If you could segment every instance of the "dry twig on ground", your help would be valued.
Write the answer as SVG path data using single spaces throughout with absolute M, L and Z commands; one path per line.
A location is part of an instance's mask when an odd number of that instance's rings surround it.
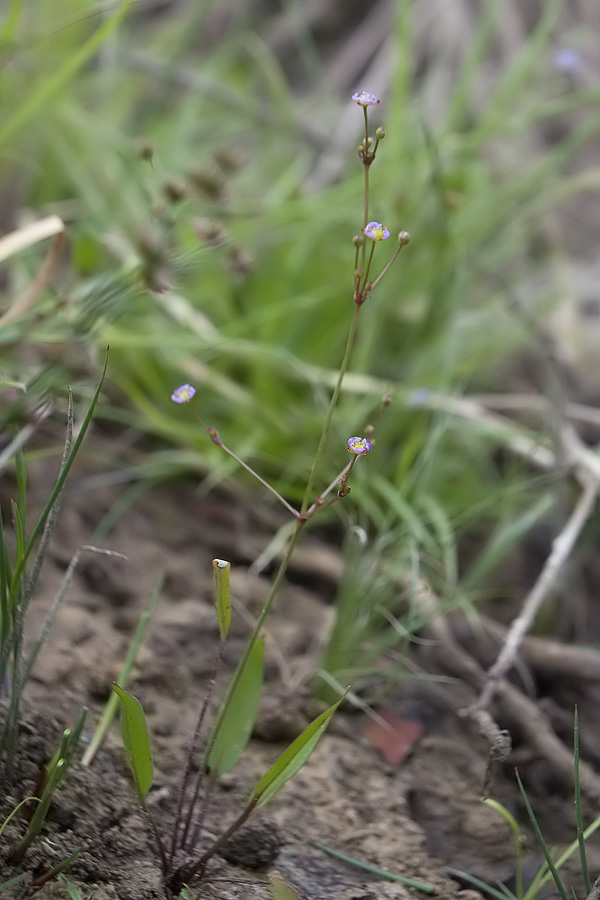
M 573 787 L 574 774 L 572 751 L 567 748 L 556 735 L 542 709 L 504 679 L 500 679 L 496 685 L 495 698 L 499 714 L 509 727 L 516 730 L 540 758 L 545 759 L 559 779 L 566 785 Z M 486 682 L 486 673 L 476 660 L 455 642 L 450 626 L 446 618 L 440 611 L 439 601 L 427 583 L 422 582 L 416 601 L 428 620 L 426 635 L 435 641 L 434 647 L 437 658 L 445 672 L 460 679 L 478 693 L 482 691 Z M 582 761 L 580 765 L 580 782 L 582 793 L 595 803 L 600 803 L 600 777 L 589 764 Z M 487 716 L 482 717 L 482 707 L 477 703 L 462 713 L 481 731 L 486 722 Z M 495 719 L 491 718 L 494 727 L 487 727 L 484 735 L 490 744 L 491 751 L 495 754 L 503 732 L 495 724 Z

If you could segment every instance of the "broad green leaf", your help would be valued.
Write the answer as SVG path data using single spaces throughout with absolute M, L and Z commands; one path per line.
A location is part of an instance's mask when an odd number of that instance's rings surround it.
M 226 640 L 229 628 L 231 616 L 231 605 L 229 585 L 229 577 L 231 565 L 228 561 L 220 559 L 213 559 L 213 566 L 216 584 L 216 607 L 221 639 Z
M 240 672 L 233 691 L 227 698 L 217 718 L 207 758 L 207 766 L 210 771 L 219 776 L 231 769 L 236 762 L 248 741 L 256 718 L 262 685 L 264 637 L 260 637 L 254 644 L 243 668 Z
M 335 703 L 313 721 L 304 730 L 283 753 L 258 783 L 253 793 L 253 798 L 257 800 L 257 807 L 259 808 L 266 804 L 292 776 L 297 773 L 307 760 L 323 734 L 331 717 L 346 695 Z
M 132 771 L 142 806 L 145 806 L 145 797 L 153 781 L 153 766 L 151 750 L 147 727 L 143 709 L 139 701 L 131 694 L 114 682 L 113 689 L 121 701 L 121 713 L 122 735 L 130 767 Z

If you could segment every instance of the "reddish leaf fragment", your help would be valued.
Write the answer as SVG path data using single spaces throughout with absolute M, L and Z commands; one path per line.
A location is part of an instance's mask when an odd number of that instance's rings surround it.
M 401 718 L 388 709 L 377 709 L 377 714 L 387 725 L 370 718 L 366 722 L 362 730 L 362 734 L 381 754 L 384 760 L 390 765 L 399 767 L 403 762 L 423 733 L 425 728 L 424 723 L 414 719 Z

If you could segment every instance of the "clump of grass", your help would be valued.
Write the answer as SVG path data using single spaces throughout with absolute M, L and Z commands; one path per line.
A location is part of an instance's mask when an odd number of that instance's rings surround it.
M 578 711 L 576 707 L 574 719 L 574 747 L 573 751 L 576 821 L 577 834 L 575 840 L 558 856 L 549 849 L 528 797 L 526 789 L 517 770 L 516 777 L 523 803 L 544 859 L 534 877 L 527 884 L 524 877 L 522 848 L 525 840 L 521 827 L 515 818 L 504 806 L 493 799 L 487 797 L 483 802 L 499 813 L 511 830 L 515 846 L 515 892 L 511 891 L 507 886 L 499 882 L 496 887 L 466 873 L 448 869 L 449 873 L 472 885 L 495 900 L 535 900 L 547 883 L 553 880 L 561 900 L 576 896 L 575 892 L 564 882 L 561 871 L 567 861 L 578 851 L 580 862 L 580 875 L 585 894 L 579 899 L 597 900 L 600 879 L 592 886 L 587 858 L 586 842 L 600 827 L 600 815 L 595 818 L 586 829 L 583 825 L 582 802 L 579 778 L 579 732 Z
M 14 437 L 5 456 L 4 467 L 14 453 L 17 490 L 16 499 L 12 501 L 11 508 L 14 542 L 10 538 L 0 517 L 0 686 L 9 696 L 8 707 L 0 729 L 0 758 L 8 771 L 12 770 L 15 760 L 20 704 L 24 688 L 40 648 L 50 628 L 58 607 L 71 580 L 80 552 L 67 571 L 63 583 L 47 616 L 38 639 L 26 655 L 24 648 L 24 630 L 27 611 L 36 589 L 41 569 L 58 516 L 61 497 L 67 477 L 88 430 L 100 394 L 106 371 L 106 362 L 103 372 L 76 438 L 73 435 L 73 402 L 70 392 L 67 416 L 67 431 L 59 475 L 42 512 L 29 534 L 27 524 L 26 465 L 19 435 Z

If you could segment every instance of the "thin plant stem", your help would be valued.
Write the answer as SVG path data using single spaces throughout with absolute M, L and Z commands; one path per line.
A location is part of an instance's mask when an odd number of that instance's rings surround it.
M 303 500 L 300 511 L 302 516 L 306 514 L 315 483 L 317 470 L 324 452 L 325 444 L 329 433 L 334 412 L 339 400 L 342 385 L 348 366 L 357 328 L 360 305 L 355 303 L 353 312 L 353 316 L 349 331 L 344 355 L 321 435 L 307 483 Z
M 364 216 L 363 229 L 368 224 L 369 220 L 369 166 L 364 164 L 364 179 L 365 183 L 364 190 Z M 365 252 L 364 247 L 363 243 L 363 263 L 364 261 Z M 365 120 L 366 118 L 366 109 L 365 111 Z
M 258 798 L 254 796 L 239 816 L 229 827 L 210 847 L 203 855 L 194 866 L 193 871 L 201 871 L 205 867 L 207 862 L 216 854 L 227 841 L 241 826 L 249 817 L 258 803 Z
M 215 428 L 206 425 L 206 424 L 191 406 L 189 401 L 186 401 L 193 415 L 212 441 L 264 487 L 277 498 L 280 503 L 297 519 L 300 517 L 300 513 L 268 482 L 224 444 Z
M 359 289 L 355 298 L 355 302 L 362 304 L 366 298 L 367 295 L 365 290 L 368 280 L 368 276 L 371 268 L 375 247 L 375 242 L 371 241 L 369 257 L 362 279 L 362 285 L 359 285 Z
M 390 260 L 382 271 L 372 284 L 371 291 L 377 286 L 386 274 L 393 264 L 398 256 L 402 248 L 403 244 L 399 245 L 394 254 Z
M 369 223 L 369 203 L 370 199 L 369 180 L 370 164 L 366 162 L 363 162 L 364 174 L 364 214 L 363 229 Z M 369 137 L 368 132 L 368 114 L 367 107 L 364 105 L 363 110 L 365 126 L 365 137 L 364 142 L 365 154 L 368 154 L 369 149 L 368 142 Z M 365 245 L 363 242 L 362 257 L 363 264 L 364 266 L 365 252 Z
M 197 751 L 203 725 L 213 693 L 222 662 L 225 646 L 224 641 L 220 638 L 218 649 L 210 679 L 204 698 L 188 753 L 185 771 L 180 784 L 176 817 L 173 829 L 173 837 L 171 849 L 170 862 L 174 859 L 178 844 L 182 847 L 185 845 L 192 820 L 199 792 L 200 778 L 197 781 L 181 836 L 181 840 L 177 841 L 181 824 L 185 794 L 189 781 L 193 760 Z
M 162 871 L 165 873 L 169 872 L 166 850 L 155 821 L 153 815 L 144 803 L 141 807 L 143 813 L 154 835 L 160 858 Z
M 192 852 L 199 840 L 210 803 L 211 796 L 216 786 L 217 782 L 216 770 L 212 769 L 209 775 L 204 794 L 203 801 L 200 808 L 200 813 L 196 821 L 192 832 L 184 848 L 187 852 Z M 197 791 L 199 791 L 200 783 L 200 779 L 198 779 L 197 786 Z

